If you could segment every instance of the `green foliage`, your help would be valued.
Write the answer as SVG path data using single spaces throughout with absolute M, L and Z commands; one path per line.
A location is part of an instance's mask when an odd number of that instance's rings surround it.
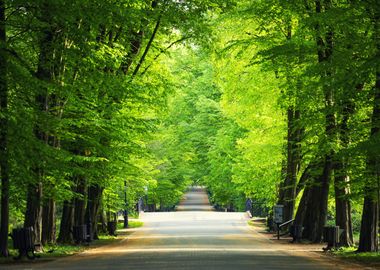
M 335 170 L 334 177 L 344 173 L 348 176 L 349 198 L 353 204 L 354 224 L 357 229 L 363 194 L 367 188 L 377 185 L 376 166 L 369 165 L 369 160 L 378 160 L 379 144 L 378 134 L 370 136 L 371 129 L 378 128 L 378 123 L 372 119 L 376 75 L 379 71 L 378 8 L 376 1 L 335 1 L 321 12 L 315 12 L 317 1 L 281 1 L 277 0 L 237 1 L 210 0 L 206 1 L 63 1 L 29 0 L 6 1 L 6 26 L 8 38 L 5 44 L 9 59 L 6 75 L 9 104 L 6 117 L 9 121 L 10 213 L 12 226 L 22 225 L 28 188 L 41 182 L 43 188 L 43 202 L 52 197 L 61 209 L 63 201 L 86 197 L 76 193 L 77 179 L 84 179 L 87 186 L 99 186 L 103 191 L 103 210 L 116 212 L 124 208 L 126 195 L 128 209 L 134 212 L 135 202 L 144 197 L 163 211 L 171 209 L 178 203 L 187 186 L 193 183 L 204 185 L 208 188 L 212 202 L 223 209 L 242 210 L 247 197 L 268 207 L 277 202 L 280 184 L 284 178 L 284 163 L 287 157 L 287 108 L 294 108 L 302 115 L 293 128 L 302 131 L 300 137 L 301 158 L 297 181 L 310 163 L 332 153 L 334 161 L 344 160 L 345 172 Z M 333 54 L 322 62 L 318 53 L 329 44 L 328 35 L 333 35 Z M 327 117 L 334 115 L 334 129 L 330 134 L 326 130 Z M 326 104 L 327 92 L 333 93 L 333 102 Z

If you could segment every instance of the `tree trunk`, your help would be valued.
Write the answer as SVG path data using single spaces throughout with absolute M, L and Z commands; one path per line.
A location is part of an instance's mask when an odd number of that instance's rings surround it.
M 42 189 L 43 182 L 45 174 L 42 164 L 45 157 L 37 148 L 36 156 L 38 157 L 35 162 L 34 167 L 32 170 L 36 176 L 36 182 L 29 186 L 27 201 L 27 207 L 25 215 L 25 226 L 32 226 L 35 230 L 35 241 L 41 243 L 41 233 L 42 213 L 41 209 Z M 44 28 L 39 43 L 39 53 L 36 77 L 44 83 L 48 83 L 52 81 L 54 68 L 52 68 L 54 56 L 54 48 L 53 44 L 54 38 L 53 29 L 49 26 Z M 48 89 L 43 86 L 37 95 L 35 101 L 40 112 L 47 113 L 49 110 L 49 98 Z M 40 121 L 45 121 L 38 118 L 34 128 L 34 132 L 37 139 L 49 145 L 49 135 L 43 130 L 42 130 Z M 50 25 L 51 20 L 49 7 L 47 2 L 42 4 L 42 11 L 45 17 L 45 22 Z
M 86 213 L 85 219 L 87 223 L 91 224 L 93 239 L 98 239 L 97 225 L 98 219 L 98 215 L 100 207 L 101 198 L 103 190 L 100 186 L 96 184 L 97 185 L 93 185 L 88 188 L 88 199 Z
M 346 173 L 345 166 L 342 160 L 338 160 L 340 161 L 335 162 L 335 171 L 336 173 L 334 178 L 335 200 L 335 205 L 336 207 L 335 212 L 335 216 L 336 224 L 339 228 L 343 230 L 340 239 L 340 244 L 344 246 L 353 246 L 353 236 L 351 216 L 351 205 L 348 197 L 349 193 L 348 184 L 348 176 Z
M 31 184 L 28 189 L 27 196 L 27 205 L 25 214 L 24 227 L 32 227 L 34 231 L 34 234 L 35 242 L 40 243 L 41 241 L 41 236 L 42 214 L 41 202 L 42 196 L 42 185 L 41 183 L 36 185 L 35 184 Z
M 369 172 L 368 179 L 365 184 L 364 193 L 364 201 L 358 251 L 361 252 L 371 252 L 379 250 L 379 217 L 380 183 L 380 160 L 378 151 L 368 151 L 367 171 Z M 374 145 L 373 149 L 378 149 L 378 145 L 380 133 L 380 69 L 377 67 L 376 74 L 376 81 L 373 90 L 373 108 L 371 120 L 372 128 L 371 126 L 370 140 Z M 380 43 L 379 39 L 380 29 L 380 12 L 377 6 L 374 9 L 374 14 L 373 19 L 375 44 L 378 56 L 380 52 Z
M 322 238 L 323 228 L 326 222 L 329 188 L 333 170 L 333 161 L 334 153 L 332 149 L 328 149 L 324 155 L 323 160 L 323 168 L 322 172 L 311 184 L 307 198 L 305 215 L 303 221 L 304 231 L 303 236 L 314 242 L 320 242 Z M 337 139 L 335 138 L 336 128 L 336 121 L 334 111 L 334 100 L 333 91 L 330 86 L 324 86 L 325 104 L 325 110 L 326 114 L 325 119 L 325 133 L 329 142 L 333 142 Z M 331 29 L 324 35 L 325 39 L 322 38 L 322 33 L 320 33 L 320 26 L 318 22 L 315 28 L 316 32 L 316 40 L 318 59 L 318 63 L 324 63 L 330 61 L 333 50 L 333 33 Z M 323 1 L 324 5 L 318 0 L 316 0 L 316 13 L 321 13 L 324 9 L 325 11 L 331 7 L 331 0 Z M 331 70 L 327 70 L 322 73 L 321 77 L 324 79 L 331 77 Z
M 72 232 L 74 221 L 74 217 L 73 200 L 71 201 L 64 201 L 63 206 L 61 222 L 59 236 L 57 240 L 57 242 L 62 243 L 72 243 L 73 241 L 73 237 Z
M 378 236 L 379 220 L 379 193 L 380 189 L 379 185 L 380 179 L 380 159 L 377 152 L 372 154 L 370 151 L 367 164 L 370 180 L 366 182 L 364 193 L 364 201 L 362 217 L 358 252 L 371 252 L 379 250 Z M 370 139 L 374 139 L 374 145 L 378 139 L 380 131 L 380 71 L 376 75 L 376 83 L 374 89 L 374 97 L 371 134 Z
M 9 256 L 8 247 L 8 239 L 9 217 L 9 175 L 8 152 L 8 96 L 7 73 L 7 64 L 6 41 L 5 14 L 5 2 L 0 0 L 0 128 L 0 167 L 1 189 L 1 212 L 0 235 L 0 256 Z
M 346 157 L 338 157 L 335 161 L 335 173 L 334 178 L 335 200 L 335 216 L 336 224 L 339 228 L 343 230 L 340 239 L 340 244 L 344 246 L 353 246 L 353 235 L 351 215 L 351 206 L 350 201 L 348 197 L 350 192 L 349 187 L 349 176 L 347 172 L 347 167 L 348 163 Z M 340 142 L 341 146 L 345 149 L 349 146 L 349 134 L 348 121 L 354 110 L 354 104 L 348 100 L 345 100 L 341 106 L 342 106 L 343 119 L 339 126 L 339 134 Z M 362 89 L 363 85 L 359 85 L 355 87 L 358 90 Z
M 86 185 L 84 177 L 80 176 L 78 176 L 76 192 L 76 197 L 74 201 L 74 225 L 77 226 L 84 225 L 85 223 L 86 203 Z
M 304 231 L 303 236 L 313 242 L 320 242 L 322 238 L 323 230 L 326 221 L 327 213 L 327 207 L 329 188 L 329 184 L 331 176 L 332 168 L 332 162 L 326 158 L 324 161 L 324 166 L 322 174 L 317 177 L 315 181 L 311 185 L 307 193 L 306 202 L 306 210 L 305 210 L 303 223 Z
M 309 199 L 308 198 L 310 195 L 310 186 L 306 186 L 304 189 L 299 205 L 295 216 L 294 225 L 301 226 L 305 225 L 304 224 L 305 217 L 308 206 L 307 204 Z
M 54 199 L 50 198 L 44 204 L 42 210 L 42 234 L 41 239 L 42 245 L 49 244 L 54 244 L 56 240 L 56 204 Z
M 298 129 L 295 122 L 299 120 L 299 111 L 295 111 L 293 107 L 289 107 L 287 112 L 288 124 L 287 147 L 287 159 L 286 172 L 285 179 L 280 190 L 280 198 L 278 203 L 284 205 L 283 219 L 286 221 L 293 219 L 296 195 L 297 179 L 297 174 L 299 166 L 299 142 Z

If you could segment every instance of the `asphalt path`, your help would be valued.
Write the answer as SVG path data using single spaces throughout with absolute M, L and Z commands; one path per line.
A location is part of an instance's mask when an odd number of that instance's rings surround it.
M 207 270 L 216 269 L 220 270 L 233 269 L 282 269 L 297 270 L 352 269 L 338 262 L 327 259 L 301 245 L 281 245 L 263 235 L 253 228 L 247 225 L 247 214 L 241 213 L 213 212 L 205 192 L 201 187 L 194 187 L 187 193 L 175 212 L 153 213 L 145 213 L 141 216 L 145 226 L 140 228 L 117 244 L 109 246 L 92 249 L 77 255 L 42 264 L 24 265 L 14 269 L 52 269 L 57 270 L 78 269 L 82 270 L 89 269 L 93 270 L 108 269 L 152 269 L 157 270 L 182 269 Z

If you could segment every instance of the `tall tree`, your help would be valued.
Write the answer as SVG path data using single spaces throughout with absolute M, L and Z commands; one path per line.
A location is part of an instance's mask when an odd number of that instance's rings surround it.
M 8 142 L 8 89 L 7 78 L 8 74 L 7 37 L 6 32 L 5 1 L 0 1 L 0 127 L 0 167 L 1 189 L 1 212 L 0 221 L 1 219 L 0 228 L 0 255 L 4 256 L 8 256 L 8 239 L 9 217 L 9 170 L 8 153 L 9 149 Z
M 369 151 L 367 165 L 369 181 L 365 181 L 364 194 L 364 201 L 359 243 L 358 252 L 371 252 L 379 250 L 379 238 L 378 234 L 379 226 L 379 215 L 380 181 L 380 175 L 379 166 L 380 162 L 378 152 L 378 147 L 380 132 L 380 68 L 377 66 L 376 73 L 376 80 L 373 89 L 373 107 L 371 119 L 371 126 L 370 137 L 371 145 L 374 147 L 375 151 Z M 380 13 L 378 9 L 374 16 L 375 28 L 374 35 L 376 38 L 377 57 L 380 57 L 380 43 L 378 39 L 380 26 Z

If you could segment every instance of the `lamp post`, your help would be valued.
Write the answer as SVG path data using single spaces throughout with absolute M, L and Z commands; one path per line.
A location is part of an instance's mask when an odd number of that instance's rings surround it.
M 124 228 L 128 228 L 128 210 L 127 193 L 127 182 L 128 181 L 124 180 L 124 204 L 125 202 L 124 206 L 125 210 L 124 208 Z

